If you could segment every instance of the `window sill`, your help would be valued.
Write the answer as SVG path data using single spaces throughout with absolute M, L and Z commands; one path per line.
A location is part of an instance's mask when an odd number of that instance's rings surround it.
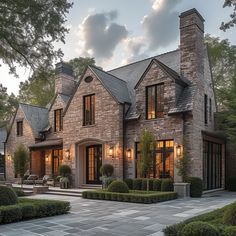
M 156 121 L 166 118 L 164 117 L 158 117 L 160 118 L 150 119 L 146 119 L 143 121 L 147 122 Z
M 97 124 L 93 124 L 91 125 L 83 125 L 82 128 L 86 128 L 95 127 L 96 125 Z

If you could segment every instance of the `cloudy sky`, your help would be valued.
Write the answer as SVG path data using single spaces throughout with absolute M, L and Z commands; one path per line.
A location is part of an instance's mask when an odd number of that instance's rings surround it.
M 54 45 L 57 47 L 61 47 L 64 53 L 64 60 L 66 61 L 75 57 L 83 56 L 94 57 L 97 65 L 102 67 L 106 70 L 168 51 L 176 49 L 179 44 L 179 13 L 195 7 L 201 13 L 205 20 L 205 32 L 222 39 L 228 38 L 232 44 L 236 44 L 236 27 L 225 32 L 218 29 L 222 21 L 227 21 L 232 10 L 229 8 L 222 8 L 224 0 L 129 0 L 74 0 L 74 5 L 69 14 L 67 25 L 70 29 L 70 33 L 66 36 L 66 45 Z M 22 68 L 18 68 L 19 78 L 9 75 L 7 66 L 2 65 L 0 68 L 0 81 L 4 86 L 8 88 L 8 93 L 18 93 L 18 88 L 20 81 L 26 80 L 30 74 L 29 70 Z

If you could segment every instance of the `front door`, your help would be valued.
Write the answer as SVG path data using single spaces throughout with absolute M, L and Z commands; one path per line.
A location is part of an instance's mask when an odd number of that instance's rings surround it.
M 89 184 L 101 184 L 100 175 L 100 168 L 102 164 L 102 145 L 94 145 L 86 147 L 86 183 Z

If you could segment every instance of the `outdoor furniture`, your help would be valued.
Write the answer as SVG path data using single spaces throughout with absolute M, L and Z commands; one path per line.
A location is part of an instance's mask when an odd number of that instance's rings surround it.
M 43 178 L 35 180 L 35 185 L 38 185 L 36 184 L 41 185 L 45 185 L 47 181 L 50 177 L 49 175 L 44 175 Z
M 33 174 L 31 175 L 26 179 L 28 180 L 24 180 L 23 183 L 24 184 L 29 184 L 27 185 L 34 184 L 35 184 L 35 180 L 39 179 L 38 178 L 38 176 Z

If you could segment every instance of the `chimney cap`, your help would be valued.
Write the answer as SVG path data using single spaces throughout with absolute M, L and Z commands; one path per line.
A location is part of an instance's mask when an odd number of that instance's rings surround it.
M 57 75 L 59 74 L 63 74 L 68 75 L 72 77 L 73 77 L 73 70 L 72 66 L 67 63 L 66 63 L 62 61 L 60 62 L 55 64 L 55 71 Z
M 201 14 L 195 9 L 197 8 L 193 8 L 191 9 L 181 13 L 179 17 L 181 18 L 185 17 L 189 15 L 191 15 L 195 13 L 199 16 L 198 17 L 202 20 L 203 23 L 205 21 Z

